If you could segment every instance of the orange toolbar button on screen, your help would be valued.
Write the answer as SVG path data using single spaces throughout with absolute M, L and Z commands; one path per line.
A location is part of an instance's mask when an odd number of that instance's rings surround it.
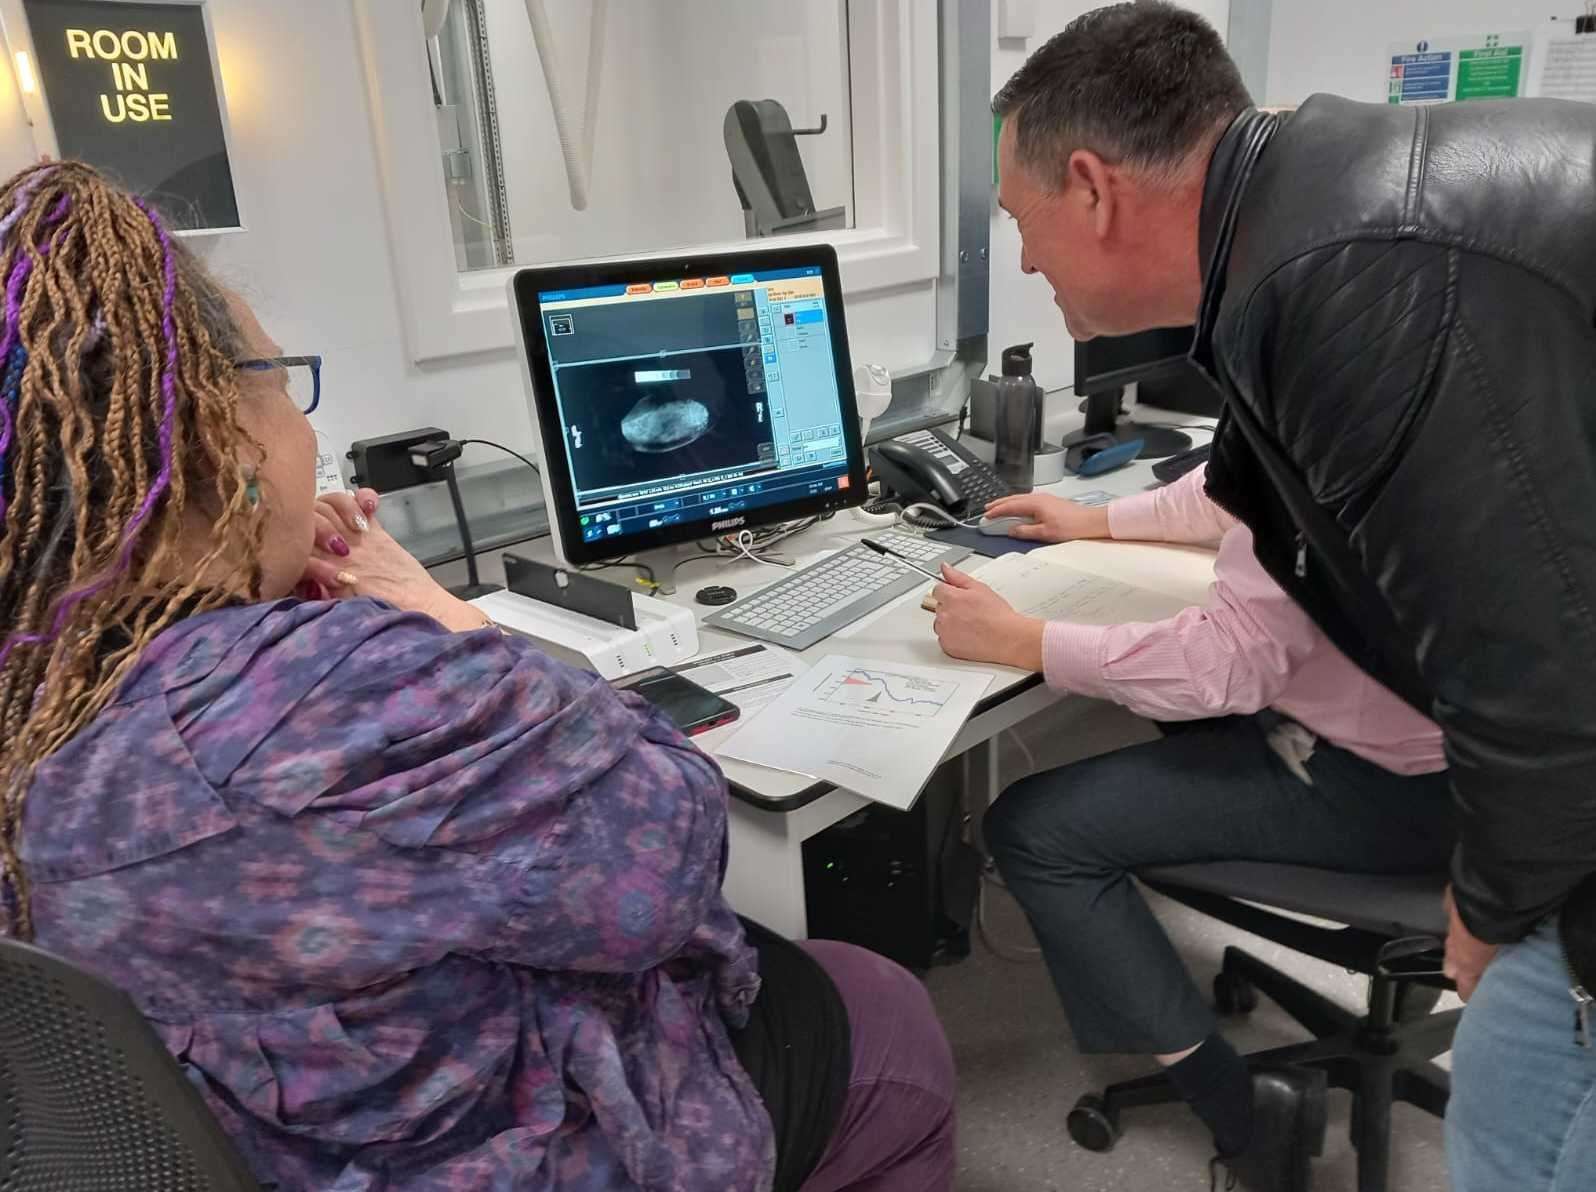
M 652 285 L 647 283 L 627 285 L 627 295 L 638 295 L 651 293 L 653 289 Z
M 705 284 L 705 280 L 701 278 L 683 280 L 681 283 L 681 290 L 692 290 L 704 288 Z
M 717 277 L 711 277 L 706 280 L 709 287 L 722 287 L 727 286 L 731 283 L 729 276 L 719 276 Z

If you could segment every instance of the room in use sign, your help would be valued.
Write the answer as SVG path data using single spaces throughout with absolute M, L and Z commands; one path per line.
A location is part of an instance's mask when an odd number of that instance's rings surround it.
M 38 64 L 38 73 L 61 158 L 80 159 L 100 168 L 134 192 L 146 196 L 176 229 L 190 230 L 237 228 L 241 222 L 227 146 L 221 96 L 201 3 L 125 3 L 114 0 L 23 0 Z

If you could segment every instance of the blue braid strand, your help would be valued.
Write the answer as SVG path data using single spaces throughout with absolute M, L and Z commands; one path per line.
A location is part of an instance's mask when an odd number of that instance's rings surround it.
M 0 382 L 0 428 L 0 486 L 4 482 L 9 464 L 10 447 L 15 435 L 15 420 L 20 398 L 20 386 L 29 355 L 23 344 L 16 342 L 8 354 L 4 374 Z M 5 506 L 3 492 L 0 492 L 0 522 L 3 522 Z

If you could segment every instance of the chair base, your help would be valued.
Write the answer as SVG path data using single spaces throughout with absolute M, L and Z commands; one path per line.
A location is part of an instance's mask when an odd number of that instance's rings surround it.
M 1349 1136 L 1358 1155 L 1358 1192 L 1386 1192 L 1389 1176 L 1391 1111 L 1396 1102 L 1411 1104 L 1438 1117 L 1444 1115 L 1450 1091 L 1449 1074 L 1432 1061 L 1449 1049 L 1462 1010 L 1426 1014 L 1413 1020 L 1402 1021 L 1397 1008 L 1426 985 L 1378 974 L 1372 978 L 1368 1013 L 1361 1018 L 1239 948 L 1228 947 L 1217 985 L 1240 997 L 1235 1008 L 1249 1008 L 1245 994 L 1250 988 L 1266 994 L 1316 1037 L 1312 1041 L 1246 1056 L 1248 1066 L 1255 1069 L 1288 1065 L 1323 1070 L 1331 1086 L 1354 1094 Z M 1119 1116 L 1124 1110 L 1179 1101 L 1181 1097 L 1162 1073 L 1110 1086 L 1103 1094 L 1083 1097 L 1069 1114 L 1068 1127 L 1077 1144 L 1095 1151 L 1109 1151 L 1119 1138 Z

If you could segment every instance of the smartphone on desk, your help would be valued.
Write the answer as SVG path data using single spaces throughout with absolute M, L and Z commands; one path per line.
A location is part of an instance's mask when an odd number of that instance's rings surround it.
M 667 668 L 658 667 L 614 680 L 610 684 L 617 689 L 634 691 L 667 715 L 684 735 L 691 737 L 734 722 L 740 717 L 740 708 L 696 683 Z
M 871 465 L 884 490 L 896 495 L 905 504 L 932 503 L 958 518 L 979 515 L 990 502 L 1015 492 L 991 468 L 945 431 L 925 429 L 878 444 L 870 452 Z

